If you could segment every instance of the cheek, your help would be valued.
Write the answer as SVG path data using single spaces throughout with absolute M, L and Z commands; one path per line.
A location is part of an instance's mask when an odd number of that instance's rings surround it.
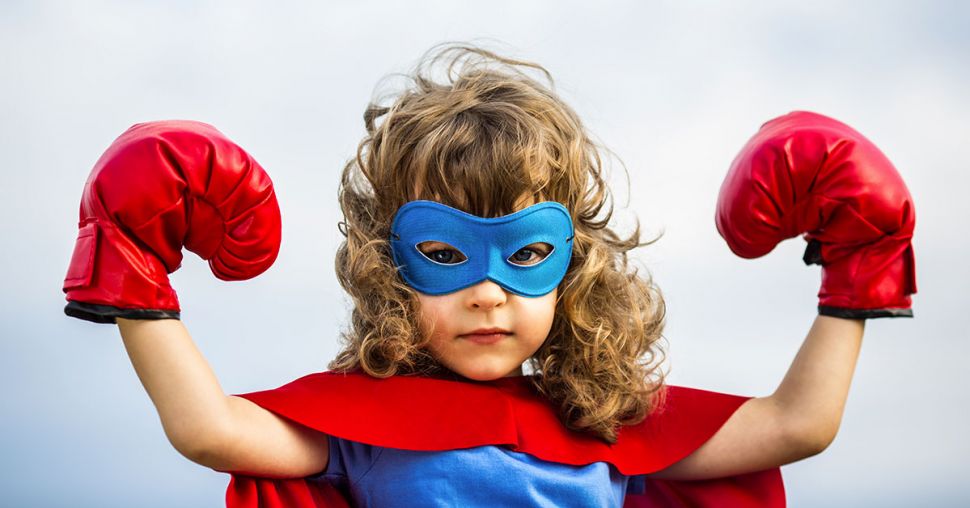
M 534 334 L 538 334 L 543 336 L 547 335 L 551 327 L 555 315 L 557 291 L 553 292 L 544 296 L 531 300 L 528 305 L 526 311 L 526 315 L 529 316 L 529 325 Z
M 557 304 L 558 296 L 558 289 L 554 289 L 553 291 L 546 295 L 541 298 L 542 302 L 543 314 L 545 316 L 551 321 L 555 313 Z
M 440 317 L 448 315 L 445 303 L 441 297 L 436 297 L 419 294 L 418 299 L 420 304 L 418 314 L 418 318 L 421 331 L 424 337 L 432 336 L 436 330 L 440 330 L 445 324 Z

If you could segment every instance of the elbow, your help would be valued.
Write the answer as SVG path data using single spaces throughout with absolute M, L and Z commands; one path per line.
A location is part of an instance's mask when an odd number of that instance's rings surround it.
M 787 440 L 796 460 L 810 457 L 821 453 L 827 449 L 835 440 L 840 424 L 839 419 L 799 418 L 786 424 L 786 430 Z
M 222 461 L 226 444 L 230 441 L 228 428 L 224 425 L 216 425 L 196 425 L 190 426 L 186 425 L 170 429 L 166 427 L 166 435 L 173 446 L 182 456 L 200 465 L 214 469 L 223 466 Z
M 810 435 L 805 437 L 802 442 L 802 448 L 803 456 L 806 458 L 817 455 L 823 452 L 833 443 L 837 432 L 832 432 L 830 433 L 819 433 L 815 435 Z

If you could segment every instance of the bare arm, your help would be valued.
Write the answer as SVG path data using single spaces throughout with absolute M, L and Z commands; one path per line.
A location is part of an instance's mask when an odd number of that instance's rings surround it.
M 711 439 L 686 458 L 652 476 L 661 478 L 690 479 L 713 478 L 761 470 L 786 464 L 820 453 L 833 441 L 838 430 L 862 341 L 865 321 L 818 316 L 780 385 L 771 396 L 747 400 Z
M 118 318 L 118 326 L 132 365 L 156 408 L 168 439 L 181 454 L 199 464 L 221 471 L 243 471 L 253 474 L 284 477 L 300 477 L 322 471 L 327 466 L 328 446 L 325 435 L 281 418 L 243 398 L 225 395 L 208 363 L 196 347 L 183 323 L 178 320 L 130 320 Z

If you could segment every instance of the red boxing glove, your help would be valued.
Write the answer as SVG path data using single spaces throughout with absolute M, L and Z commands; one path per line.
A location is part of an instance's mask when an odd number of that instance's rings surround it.
M 830 118 L 810 112 L 798 111 L 766 122 L 744 147 L 733 162 L 720 190 L 716 214 L 717 229 L 734 253 L 745 258 L 755 258 L 767 254 L 781 241 L 803 233 L 808 245 L 803 259 L 806 264 L 822 265 L 822 282 L 819 294 L 819 314 L 854 319 L 885 317 L 912 317 L 910 294 L 916 293 L 915 266 L 911 240 L 915 224 L 915 212 L 912 198 L 904 182 L 892 164 L 876 146 L 849 126 Z
M 278 254 L 281 240 L 281 216 L 271 180 L 257 162 L 211 125 L 192 121 L 159 121 L 134 125 L 115 140 L 96 163 L 84 187 L 80 207 L 79 234 L 63 288 L 68 302 L 64 311 L 69 316 L 100 323 L 114 323 L 116 317 L 135 319 L 179 319 L 180 307 L 175 293 L 167 277 L 181 265 L 183 246 L 208 261 L 212 272 L 221 280 L 243 280 L 257 276 L 271 266 Z

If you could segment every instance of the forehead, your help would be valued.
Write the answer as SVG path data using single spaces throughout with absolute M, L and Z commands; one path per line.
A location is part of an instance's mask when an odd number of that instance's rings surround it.
M 541 193 L 522 192 L 512 201 L 511 208 L 498 201 L 507 201 L 500 199 L 490 200 L 486 199 L 478 206 L 473 205 L 470 200 L 459 193 L 444 197 L 441 193 L 431 192 L 416 185 L 414 189 L 411 201 L 416 200 L 425 200 L 437 202 L 483 218 L 495 217 L 510 214 L 522 210 L 540 202 L 546 201 L 546 197 Z
M 473 164 L 468 161 L 462 161 L 456 164 L 441 163 L 422 167 L 412 167 L 405 177 L 411 181 L 405 184 L 406 193 L 405 200 L 399 206 L 409 201 L 420 200 L 434 201 L 483 218 L 499 217 L 515 212 L 542 201 L 551 200 L 543 191 L 549 184 L 550 170 L 542 165 L 527 168 L 522 165 L 494 164 L 483 161 L 479 164 Z

